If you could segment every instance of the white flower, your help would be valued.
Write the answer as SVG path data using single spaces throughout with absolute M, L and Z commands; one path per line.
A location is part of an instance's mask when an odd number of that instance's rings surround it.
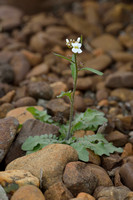
M 77 40 L 78 44 L 80 41 L 80 37 L 78 37 Z
M 82 53 L 82 50 L 80 49 L 82 45 L 80 45 L 82 44 L 78 42 L 81 41 L 79 39 L 81 38 L 78 38 L 76 42 L 71 44 L 73 48 L 72 47 L 72 52 L 75 53 Z
M 66 39 L 66 44 L 69 44 L 70 43 L 68 39 Z

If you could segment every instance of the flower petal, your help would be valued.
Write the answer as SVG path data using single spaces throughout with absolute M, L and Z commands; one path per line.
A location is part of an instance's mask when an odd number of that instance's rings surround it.
M 77 53 L 80 53 L 78 54 L 82 53 L 82 50 L 80 49 L 79 48 Z
M 78 53 L 78 49 L 72 48 L 72 52 L 74 53 Z
M 80 37 L 78 37 L 77 40 L 78 44 L 80 41 Z
M 70 40 L 66 39 L 66 43 L 69 43 L 69 41 Z

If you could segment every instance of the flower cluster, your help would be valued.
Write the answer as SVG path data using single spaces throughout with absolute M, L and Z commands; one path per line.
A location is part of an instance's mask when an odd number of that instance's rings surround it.
M 70 39 L 70 42 L 67 38 L 66 41 L 66 46 L 67 44 L 68 48 L 72 48 L 72 52 L 76 54 L 76 53 L 80 53 L 78 54 L 82 53 L 81 47 L 82 45 L 80 42 L 80 36 L 79 38 L 78 36 L 77 41 Z

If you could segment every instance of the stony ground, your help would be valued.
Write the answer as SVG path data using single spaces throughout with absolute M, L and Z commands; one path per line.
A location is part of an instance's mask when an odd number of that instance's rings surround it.
M 67 200 L 71 199 L 80 200 L 133 200 L 133 89 L 133 4 L 129 1 L 83 1 L 74 3 L 65 10 L 64 8 L 57 9 L 51 12 L 43 12 L 32 15 L 27 15 L 23 11 L 16 8 L 5 5 L 0 5 L 0 112 L 0 199 L 5 200 L 9 199 L 14 200 Z M 56 126 L 43 123 L 35 119 L 26 109 L 28 106 L 36 106 L 40 111 L 45 109 L 58 121 L 65 121 L 68 119 L 70 106 L 67 99 L 57 99 L 56 96 L 62 91 L 66 91 L 72 89 L 72 83 L 71 73 L 68 62 L 53 55 L 53 51 L 68 57 L 72 55 L 71 51 L 66 47 L 65 38 L 71 38 L 75 39 L 83 34 L 83 53 L 79 55 L 78 59 L 81 64 L 104 72 L 103 77 L 86 72 L 79 73 L 75 102 L 75 111 L 82 112 L 88 108 L 95 108 L 104 112 L 108 120 L 107 126 L 101 128 L 102 132 L 108 141 L 124 150 L 122 154 L 115 153 L 107 157 L 105 156 L 99 157 L 89 150 L 90 156 L 90 161 L 85 163 L 78 160 L 77 152 L 70 146 L 58 144 L 50 145 L 37 152 L 24 157 L 25 153 L 21 150 L 21 146 L 28 136 L 40 135 L 48 133 L 59 135 L 58 129 Z M 74 136 L 81 137 L 87 134 L 96 134 L 93 132 L 78 131 Z M 19 124 L 23 124 L 22 128 L 18 131 Z

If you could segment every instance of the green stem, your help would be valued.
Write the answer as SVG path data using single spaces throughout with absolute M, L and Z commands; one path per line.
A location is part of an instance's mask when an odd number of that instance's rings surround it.
M 78 73 L 77 63 L 76 56 L 78 54 L 74 54 L 75 58 L 75 62 L 76 72 L 76 76 L 74 81 L 73 82 L 73 92 L 71 102 L 70 112 L 69 123 L 69 129 L 68 130 L 66 139 L 68 140 L 71 136 L 71 131 L 73 118 L 74 108 L 74 100 L 76 88 Z

